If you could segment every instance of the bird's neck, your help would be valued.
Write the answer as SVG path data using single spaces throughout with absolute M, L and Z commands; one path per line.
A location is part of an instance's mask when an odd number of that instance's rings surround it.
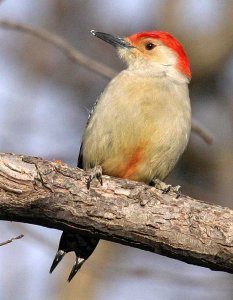
M 154 65 L 147 65 L 143 67 L 139 65 L 135 64 L 129 65 L 127 69 L 125 70 L 127 71 L 134 74 L 139 76 L 146 77 L 166 78 L 171 81 L 175 81 L 177 83 L 189 83 L 189 79 L 172 65 L 168 65 L 157 63 L 152 64 Z

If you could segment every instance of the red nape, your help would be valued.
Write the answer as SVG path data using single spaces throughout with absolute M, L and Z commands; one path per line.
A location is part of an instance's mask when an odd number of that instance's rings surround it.
M 143 32 L 137 33 L 127 38 L 133 43 L 136 44 L 142 39 L 145 38 L 149 38 L 161 40 L 166 46 L 174 50 L 177 54 L 179 59 L 178 66 L 179 70 L 185 74 L 188 78 L 191 78 L 191 73 L 189 60 L 182 46 L 177 39 L 167 32 L 157 31 L 153 31 L 149 32 Z

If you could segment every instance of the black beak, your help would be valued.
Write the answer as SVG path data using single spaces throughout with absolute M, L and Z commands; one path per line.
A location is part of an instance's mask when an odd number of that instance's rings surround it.
M 135 48 L 131 44 L 124 39 L 119 37 L 108 34 L 107 33 L 97 32 L 95 30 L 91 30 L 91 33 L 95 36 L 114 46 L 114 47 L 131 48 Z

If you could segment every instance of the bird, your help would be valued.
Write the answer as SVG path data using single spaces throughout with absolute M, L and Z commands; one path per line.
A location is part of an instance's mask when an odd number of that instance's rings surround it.
M 180 42 L 171 33 L 160 31 L 149 31 L 139 32 L 124 38 L 109 34 L 92 30 L 93 35 L 114 46 L 120 58 L 126 63 L 127 67 L 112 79 L 95 103 L 90 112 L 85 130 L 83 134 L 78 161 L 78 167 L 87 170 L 92 170 L 88 182 L 88 188 L 95 177 L 102 183 L 102 174 L 137 181 L 156 186 L 163 187 L 163 192 L 169 192 L 171 185 L 161 185 L 175 166 L 188 144 L 191 128 L 191 109 L 188 85 L 191 79 L 191 73 L 189 60 Z M 98 238 L 80 233 L 63 232 L 57 253 L 50 270 L 51 273 L 66 253 L 74 251 L 76 255 L 76 260 L 68 280 L 69 282 L 81 267 L 87 258 L 92 254 L 98 243 Z

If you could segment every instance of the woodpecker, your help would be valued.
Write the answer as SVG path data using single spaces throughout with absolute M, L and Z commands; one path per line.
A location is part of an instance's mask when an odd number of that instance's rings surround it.
M 116 177 L 125 178 L 150 184 L 163 181 L 173 169 L 186 147 L 189 139 L 191 127 L 191 110 L 188 87 L 191 77 L 190 67 L 188 58 L 178 40 L 169 33 L 160 31 L 142 32 L 123 38 L 92 30 L 92 34 L 115 47 L 121 59 L 126 62 L 127 68 L 118 74 L 107 86 L 91 110 L 83 136 L 78 161 L 78 167 L 86 170 L 93 169 L 95 174 L 90 176 L 90 181 L 95 177 L 101 181 L 101 173 Z M 50 271 L 52 271 L 67 252 L 74 251 L 76 255 L 76 260 L 68 280 L 70 281 L 82 265 L 85 260 L 91 255 L 98 243 L 98 239 L 81 234 L 74 234 L 63 232 L 57 253 Z

